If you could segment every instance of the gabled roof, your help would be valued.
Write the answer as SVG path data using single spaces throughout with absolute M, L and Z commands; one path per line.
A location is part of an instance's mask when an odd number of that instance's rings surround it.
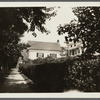
M 30 45 L 29 49 L 32 50 L 42 50 L 55 51 L 61 51 L 61 48 L 59 43 L 46 42 L 34 41 L 28 41 L 29 46 Z

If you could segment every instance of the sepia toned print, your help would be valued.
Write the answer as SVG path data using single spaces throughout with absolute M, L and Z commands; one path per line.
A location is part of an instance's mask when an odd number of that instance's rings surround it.
M 32 6 L 24 7 L 0 7 L 0 51 L 0 93 L 89 93 L 100 92 L 100 13 L 100 6 L 85 6 L 79 5 L 81 6 L 53 5 Z

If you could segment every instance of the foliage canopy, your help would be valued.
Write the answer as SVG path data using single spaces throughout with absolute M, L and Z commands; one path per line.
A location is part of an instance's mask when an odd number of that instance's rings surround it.
M 19 45 L 18 42 L 20 41 L 20 37 L 22 37 L 25 31 L 32 31 L 34 32 L 36 28 L 40 31 L 43 32 L 47 32 L 47 31 L 44 26 L 46 20 L 50 18 L 52 17 L 50 16 L 55 16 L 55 12 L 53 12 L 53 8 L 39 7 L 25 7 L 21 8 L 0 8 L 0 62 L 1 66 L 11 66 L 8 64 L 14 63 L 12 62 L 17 62 L 16 61 L 20 55 L 20 51 L 23 45 Z M 31 24 L 28 27 L 27 23 Z M 51 14 L 50 12 L 51 10 Z M 15 58 L 15 61 L 14 60 Z
M 69 35 L 65 37 L 66 39 L 66 41 L 73 40 L 74 40 L 74 42 L 81 40 L 83 44 L 83 46 L 85 49 L 85 54 L 91 54 L 89 55 L 96 53 L 94 52 L 99 52 L 100 54 L 100 13 L 99 15 L 100 11 L 100 7 L 76 7 L 72 9 L 74 14 L 77 16 L 78 20 L 75 19 L 70 22 L 70 23 L 63 26 L 60 25 L 58 29 L 58 34 L 61 35 L 59 34 L 63 34 L 65 33 Z

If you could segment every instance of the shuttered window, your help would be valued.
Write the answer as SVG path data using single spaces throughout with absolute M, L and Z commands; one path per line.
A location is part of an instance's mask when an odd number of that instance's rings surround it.
M 44 57 L 44 53 L 37 53 L 37 57 L 42 58 Z
M 57 58 L 57 54 L 50 54 L 51 57 L 56 58 Z

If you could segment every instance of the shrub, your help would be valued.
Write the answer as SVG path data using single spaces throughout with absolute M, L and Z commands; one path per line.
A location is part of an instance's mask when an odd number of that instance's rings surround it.
M 56 61 L 54 64 L 54 59 L 48 57 L 48 58 L 43 59 L 39 59 L 35 60 L 35 62 L 36 60 L 35 64 L 33 60 L 33 64 L 28 63 L 24 64 L 22 64 L 20 70 L 21 68 L 22 73 L 26 75 L 28 77 L 33 80 L 34 84 L 41 88 L 42 88 L 43 91 L 43 87 L 47 89 L 44 91 L 50 91 L 48 92 L 53 91 L 57 91 L 55 92 L 60 91 L 62 91 L 64 81 L 63 83 L 64 72 L 63 74 L 64 70 L 64 66 L 62 66 L 62 63 L 56 63 Z M 55 60 L 58 62 L 57 59 Z M 37 61 L 38 64 L 36 64 Z
M 55 59 L 49 56 L 49 57 L 44 58 L 40 58 L 33 60 L 33 63 L 36 64 L 42 64 L 49 63 L 53 63 L 51 62 L 55 60 Z
M 33 80 L 34 84 L 38 85 L 37 88 L 38 86 L 41 90 L 41 91 L 45 88 L 47 89 L 44 91 L 63 91 L 66 87 L 67 91 L 69 89 L 77 89 L 81 91 L 90 92 L 100 91 L 100 84 L 99 86 L 100 80 L 100 57 L 94 57 L 91 59 L 85 59 L 80 56 L 81 57 L 74 57 L 62 58 L 54 59 L 49 57 L 42 59 L 40 59 L 40 58 L 33 61 L 29 62 L 25 64 L 20 65 L 20 70 L 28 77 Z M 42 86 L 42 90 L 41 88 Z
M 99 82 L 98 84 L 97 80 L 100 80 L 100 64 L 98 59 L 94 59 L 96 60 L 85 60 L 75 61 L 72 66 L 66 67 L 67 72 L 69 72 L 65 75 L 65 79 L 66 85 L 67 87 L 76 89 L 87 92 L 91 92 L 100 91 L 100 89 L 98 90 L 98 86 Z M 100 85 L 99 87 L 100 88 Z
M 37 65 L 35 70 L 36 74 L 36 78 L 34 78 L 38 80 L 35 80 L 38 85 L 40 86 L 41 84 L 41 87 L 45 87 L 49 89 L 50 91 L 52 88 L 52 91 L 56 90 L 56 91 L 62 88 L 63 85 L 60 84 L 63 84 L 63 68 L 65 67 L 59 66 L 61 65 L 50 63 L 52 64 L 49 64 Z

